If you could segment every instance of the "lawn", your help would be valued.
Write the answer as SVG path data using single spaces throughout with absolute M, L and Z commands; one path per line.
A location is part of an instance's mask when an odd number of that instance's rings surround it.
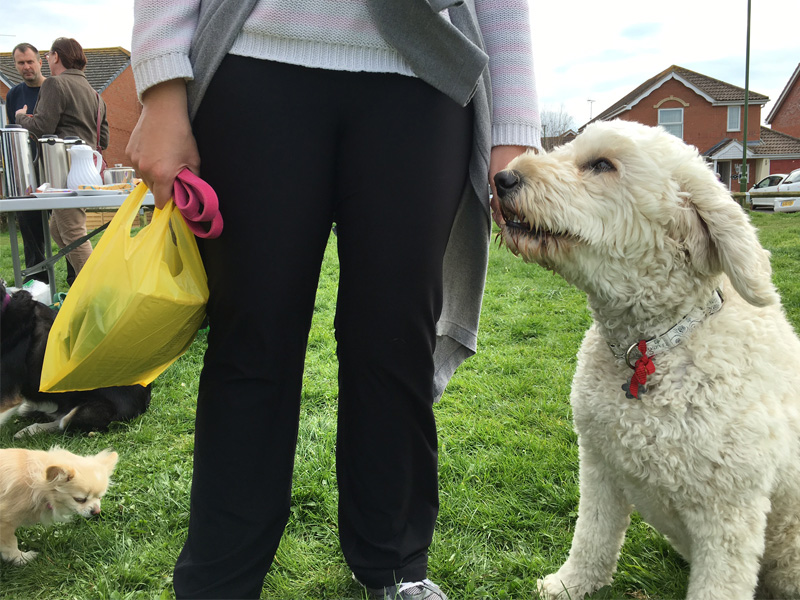
M 556 569 L 566 557 L 574 528 L 578 501 L 576 438 L 570 423 L 569 390 L 577 349 L 590 322 L 584 295 L 550 272 L 523 262 L 495 243 L 492 247 L 478 354 L 459 368 L 436 411 L 440 435 L 441 512 L 431 552 L 429 575 L 455 600 L 535 599 L 535 579 Z M 151 410 L 130 424 L 113 426 L 109 432 L 85 436 L 54 434 L 14 441 L 12 433 L 27 422 L 13 422 L 0 433 L 0 447 L 47 448 L 55 443 L 82 455 L 113 446 L 121 456 L 101 517 L 48 528 L 33 526 L 17 532 L 23 549 L 37 549 L 41 556 L 24 568 L 0 566 L 0 599 L 28 600 L 172 598 L 171 571 L 187 529 L 196 391 L 206 337 L 202 331 L 188 352 L 154 383 Z M 334 455 L 337 389 L 335 347 L 332 329 L 338 266 L 332 241 L 325 258 L 309 345 L 290 522 L 261 596 L 270 599 L 357 599 L 365 596 L 351 578 L 337 543 Z M 634 516 L 613 585 L 596 593 L 593 598 L 676 599 L 685 596 L 688 568 L 658 533 Z M 800 331 L 800 214 L 755 213 L 753 217 L 763 243 L 772 253 L 774 277 L 794 326 Z M 6 233 L 0 243 L 0 277 L 13 279 Z M 63 289 L 63 260 L 59 270 Z

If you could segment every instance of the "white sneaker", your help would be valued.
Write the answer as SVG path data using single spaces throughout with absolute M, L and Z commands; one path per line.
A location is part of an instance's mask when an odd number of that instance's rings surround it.
M 382 600 L 447 600 L 447 597 L 439 587 L 428 579 L 425 579 L 421 581 L 402 583 L 381 589 L 366 588 L 370 595 L 375 598 Z

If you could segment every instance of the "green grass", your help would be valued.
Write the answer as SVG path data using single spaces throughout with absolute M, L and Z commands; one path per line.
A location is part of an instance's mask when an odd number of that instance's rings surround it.
M 535 579 L 556 570 L 567 556 L 575 523 L 578 499 L 577 452 L 568 399 L 577 348 L 590 322 L 584 295 L 544 269 L 526 264 L 495 244 L 492 248 L 478 354 L 459 368 L 436 411 L 440 435 L 441 512 L 431 552 L 430 575 L 454 599 L 535 599 Z M 50 527 L 32 526 L 18 531 L 22 546 L 42 553 L 33 564 L 20 568 L 0 565 L 0 599 L 139 599 L 172 598 L 171 571 L 187 529 L 196 388 L 206 338 L 202 331 L 188 352 L 155 382 L 151 410 L 133 422 L 93 436 L 52 434 L 17 441 L 12 434 L 26 422 L 13 422 L 0 433 L 0 447 L 46 448 L 56 443 L 81 455 L 112 447 L 120 452 L 120 460 L 100 518 Z M 334 452 L 337 395 L 335 346 L 332 329 L 338 268 L 332 243 L 324 264 L 309 345 L 291 517 L 262 596 L 271 599 L 328 599 L 363 598 L 341 555 L 337 540 Z M 676 598 L 685 596 L 688 568 L 658 533 L 634 516 L 613 585 L 596 593 L 592 598 Z M 772 252 L 775 279 L 794 327 L 800 330 L 800 214 L 753 214 L 763 244 Z M 12 279 L 7 235 L 0 244 L 0 276 Z M 63 290 L 63 260 L 59 270 Z

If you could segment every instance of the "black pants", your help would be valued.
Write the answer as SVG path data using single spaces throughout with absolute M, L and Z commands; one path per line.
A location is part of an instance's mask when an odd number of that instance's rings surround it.
M 47 211 L 21 211 L 17 213 L 18 223 L 23 242 L 23 248 L 26 268 L 29 268 L 45 260 L 45 242 L 43 228 L 43 217 L 47 218 Z M 47 271 L 43 271 L 29 276 L 24 279 L 27 281 L 33 279 L 49 283 Z
M 414 77 L 329 71 L 229 56 L 218 70 L 194 123 L 202 161 L 202 176 L 217 190 L 225 226 L 221 238 L 201 243 L 211 291 L 208 309 L 210 332 L 198 399 L 189 534 L 175 570 L 174 584 L 178 597 L 257 598 L 288 519 L 304 360 L 322 258 L 333 222 L 337 224 L 340 276 L 335 323 L 339 369 L 337 452 L 340 542 L 345 558 L 359 580 L 374 587 L 425 578 L 428 550 L 438 512 L 437 437 L 432 405 L 434 330 L 442 305 L 442 257 L 465 182 L 472 137 L 472 113 Z

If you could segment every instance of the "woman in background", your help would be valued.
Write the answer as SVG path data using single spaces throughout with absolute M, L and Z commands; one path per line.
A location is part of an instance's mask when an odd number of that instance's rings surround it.
M 340 543 L 349 567 L 374 597 L 446 599 L 444 592 L 427 578 L 428 554 L 438 510 L 437 438 L 433 407 L 457 365 L 474 351 L 489 246 L 490 214 L 487 179 L 528 147 L 539 147 L 539 123 L 533 77 L 527 0 L 410 1 L 382 0 L 204 0 L 176 5 L 153 0 L 136 1 L 132 63 L 144 109 L 127 151 L 160 207 L 169 199 L 176 174 L 185 167 L 200 175 L 217 190 L 225 228 L 218 239 L 200 241 L 211 292 L 208 308 L 210 331 L 198 398 L 189 534 L 174 571 L 174 587 L 178 598 L 257 598 L 288 519 L 305 350 L 323 253 L 334 221 L 341 269 L 335 323 L 339 369 L 337 468 Z M 244 280 L 266 304 L 243 304 L 237 294 Z

